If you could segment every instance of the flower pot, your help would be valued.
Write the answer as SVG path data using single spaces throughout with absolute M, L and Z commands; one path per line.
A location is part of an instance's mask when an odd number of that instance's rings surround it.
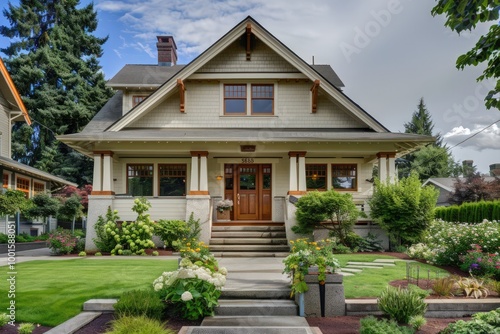
M 217 210 L 217 220 L 220 221 L 229 221 L 230 219 L 230 210 L 223 210 L 221 211 Z

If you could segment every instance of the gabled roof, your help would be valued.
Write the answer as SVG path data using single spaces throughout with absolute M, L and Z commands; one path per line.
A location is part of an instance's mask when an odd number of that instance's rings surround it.
M 0 90 L 2 94 L 7 101 L 10 105 L 10 109 L 14 112 L 19 112 L 19 116 L 13 118 L 14 121 L 25 121 L 28 125 L 32 124 L 25 106 L 22 100 L 2 59 L 0 59 Z
M 232 43 L 239 39 L 246 30 L 248 24 L 250 24 L 252 33 L 276 53 L 285 59 L 300 72 L 312 81 L 322 78 L 324 83 L 320 86 L 326 93 L 336 100 L 338 104 L 342 106 L 355 117 L 372 129 L 377 132 L 389 132 L 389 130 L 382 125 L 358 105 L 345 95 L 335 84 L 342 83 L 333 78 L 331 72 L 323 67 L 314 68 L 299 57 L 252 18 L 249 16 L 241 22 L 190 63 L 180 69 L 175 73 L 152 94 L 147 98 L 109 127 L 106 131 L 110 131 L 115 132 L 123 129 L 131 124 L 157 105 L 166 97 L 170 95 L 176 88 L 178 79 L 185 80 Z M 118 78 L 115 82 L 118 84 Z
M 423 186 L 427 185 L 432 184 L 449 192 L 453 192 L 457 179 L 463 181 L 466 179 L 462 177 L 457 178 L 451 177 L 449 178 L 430 178 L 423 183 Z M 485 176 L 484 179 L 487 182 L 491 182 L 495 180 L 495 177 L 487 176 Z

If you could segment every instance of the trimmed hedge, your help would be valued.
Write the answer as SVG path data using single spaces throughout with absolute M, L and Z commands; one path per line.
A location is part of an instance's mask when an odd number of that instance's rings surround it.
M 436 207 L 435 212 L 435 218 L 450 222 L 479 223 L 485 219 L 491 221 L 496 220 L 500 220 L 500 200 L 493 201 L 485 201 L 464 203 L 460 206 L 456 205 L 445 207 Z

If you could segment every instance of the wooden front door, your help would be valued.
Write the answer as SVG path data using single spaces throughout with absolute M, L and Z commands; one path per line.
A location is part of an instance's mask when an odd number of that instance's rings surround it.
M 233 220 L 272 220 L 271 189 L 271 164 L 245 164 L 225 165 L 225 198 L 233 198 L 234 205 L 233 210 Z

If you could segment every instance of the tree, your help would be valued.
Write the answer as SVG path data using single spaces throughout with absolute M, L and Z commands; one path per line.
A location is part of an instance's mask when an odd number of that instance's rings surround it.
M 348 236 L 352 231 L 355 223 L 360 214 L 352 199 L 352 195 L 347 193 L 339 193 L 334 190 L 330 190 L 325 192 L 313 191 L 300 198 L 296 204 L 297 209 L 296 214 L 297 224 L 292 229 L 295 233 L 302 234 L 308 234 L 313 232 L 314 228 L 321 227 L 331 230 L 334 236 L 338 238 L 343 245 L 348 246 L 347 241 Z
M 75 219 L 83 216 L 83 206 L 81 203 L 81 198 L 76 195 L 72 196 L 64 199 L 62 205 L 59 209 L 58 214 L 58 218 L 72 221 L 71 229 L 73 233 L 75 229 Z
M 391 239 L 399 245 L 409 243 L 417 242 L 423 232 L 429 225 L 434 217 L 434 210 L 437 200 L 439 192 L 431 186 L 422 187 L 421 183 L 416 173 L 412 173 L 408 178 L 405 178 L 394 184 L 388 183 L 384 183 L 377 179 L 375 181 L 374 193 L 370 202 L 370 215 L 388 234 Z
M 89 159 L 57 141 L 55 136 L 80 131 L 112 95 L 111 90 L 105 86 L 105 82 L 98 59 L 102 54 L 102 46 L 108 38 L 97 38 L 91 34 L 97 29 L 97 15 L 92 3 L 79 9 L 79 0 L 21 0 L 18 7 L 10 3 L 3 13 L 10 25 L 0 27 L 0 34 L 11 39 L 10 45 L 0 49 L 8 58 L 4 61 L 20 93 L 33 121 L 33 128 L 25 124 L 14 125 L 13 144 L 13 158 L 27 164 L 82 185 L 90 183 L 92 178 L 92 163 Z
M 29 206 L 28 200 L 26 198 L 24 193 L 18 190 L 7 189 L 4 193 L 0 195 L 0 215 L 13 215 L 22 211 L 28 208 Z
M 50 224 L 48 224 L 47 219 L 51 216 L 56 216 L 60 207 L 60 202 L 55 198 L 51 197 L 46 193 L 38 193 L 29 200 L 32 204 L 30 208 L 25 212 L 27 216 L 31 218 L 31 219 L 42 218 L 44 226 L 48 226 L 47 227 L 45 232 L 50 232 Z
M 433 133 L 434 126 L 431 115 L 426 106 L 423 97 L 421 97 L 416 111 L 412 114 L 412 118 L 410 122 L 404 124 L 405 129 L 405 133 L 410 133 L 431 136 L 435 135 Z M 440 134 L 435 134 L 436 139 L 435 146 L 442 146 L 442 139 Z
M 500 198 L 500 178 L 496 178 L 492 181 L 488 182 L 480 173 L 472 173 L 464 177 L 463 179 L 457 178 L 454 186 L 454 190 L 451 194 L 449 199 L 450 203 L 460 205 L 465 202 L 476 202 L 484 200 L 492 200 Z
M 67 186 L 63 188 L 56 193 L 54 193 L 54 196 L 62 198 L 68 198 L 74 196 L 78 196 L 76 197 L 80 198 L 80 202 L 83 207 L 83 214 L 86 214 L 88 211 L 88 196 L 91 194 L 92 190 L 92 184 L 88 184 L 82 187 L 78 188 L 77 188 L 73 186 Z
M 438 4 L 433 8 L 431 12 L 433 16 L 444 14 L 447 19 L 444 25 L 460 34 L 462 31 L 475 29 L 478 23 L 485 22 L 494 21 L 488 32 L 480 37 L 475 46 L 471 50 L 464 54 L 459 56 L 456 62 L 456 67 L 463 70 L 467 66 L 471 65 L 476 66 L 481 63 L 486 63 L 486 67 L 481 76 L 477 78 L 478 82 L 487 79 L 492 79 L 496 80 L 496 84 L 488 93 L 485 98 L 485 104 L 488 109 L 492 108 L 500 108 L 500 52 L 500 25 L 498 25 L 500 6 L 498 0 L 438 0 Z

